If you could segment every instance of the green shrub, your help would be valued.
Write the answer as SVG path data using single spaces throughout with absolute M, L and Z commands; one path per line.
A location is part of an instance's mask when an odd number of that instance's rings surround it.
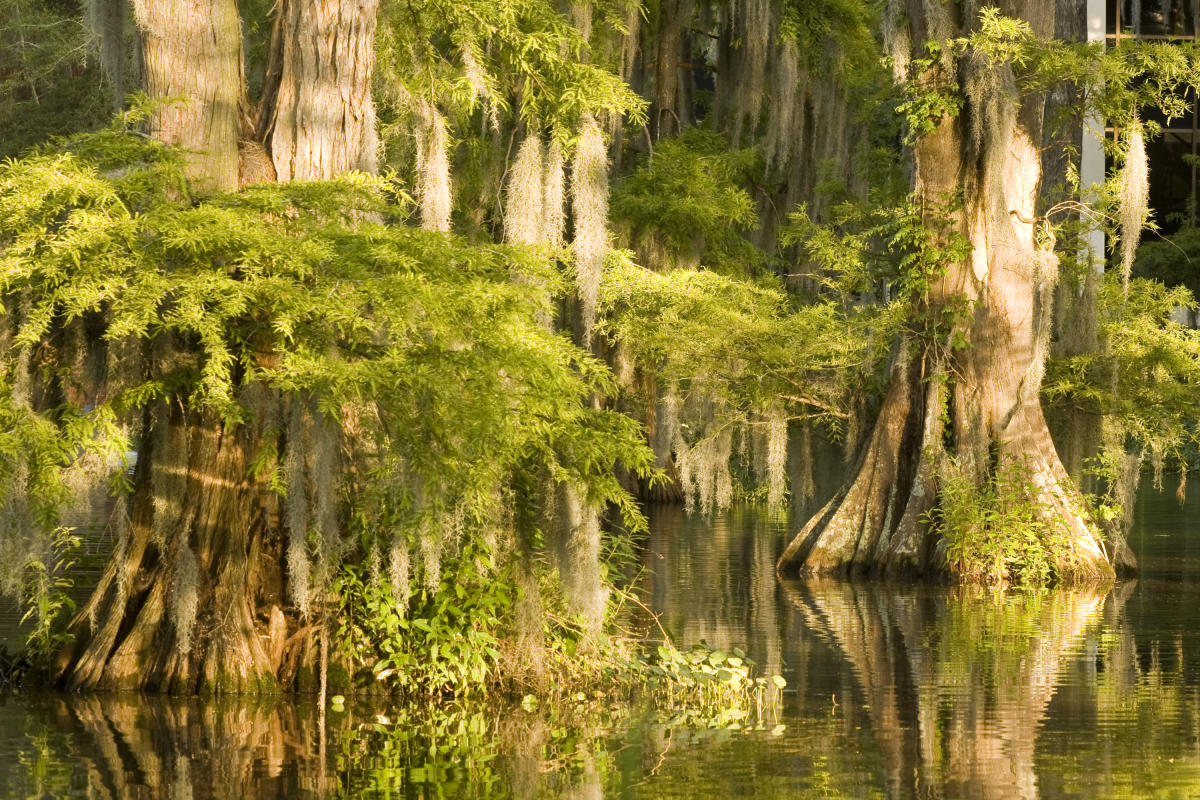
M 1062 552 L 1063 545 L 1054 543 L 1055 527 L 1047 523 L 1054 512 L 1035 497 L 1030 469 L 1020 461 L 1001 463 L 981 484 L 969 469 L 950 457 L 940 473 L 940 505 L 932 520 L 945 544 L 947 558 L 953 573 L 965 581 L 993 584 L 1045 584 L 1054 577 L 1054 552 Z

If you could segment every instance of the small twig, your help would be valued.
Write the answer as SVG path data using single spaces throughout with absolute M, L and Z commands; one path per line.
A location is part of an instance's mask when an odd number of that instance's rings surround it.
M 630 593 L 615 588 L 614 591 L 624 599 L 628 600 L 641 608 L 649 614 L 662 634 L 665 642 L 670 642 L 671 638 L 661 623 L 658 615 L 642 602 Z

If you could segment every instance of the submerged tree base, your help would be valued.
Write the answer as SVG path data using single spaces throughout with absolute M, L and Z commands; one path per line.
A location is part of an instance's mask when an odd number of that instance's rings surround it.
M 910 361 L 898 360 L 878 420 L 858 459 L 853 477 L 795 536 L 776 563 L 779 573 L 952 578 L 990 582 L 1033 582 L 1108 583 L 1116 578 L 1113 564 L 1096 529 L 1088 520 L 1082 496 L 1072 486 L 1056 454 L 1038 403 L 1015 403 L 1001 436 L 980 437 L 976 420 L 967 419 L 962 387 L 949 383 L 943 371 L 929 365 L 929 358 L 918 357 Z M 952 457 L 944 446 L 948 435 L 963 444 Z

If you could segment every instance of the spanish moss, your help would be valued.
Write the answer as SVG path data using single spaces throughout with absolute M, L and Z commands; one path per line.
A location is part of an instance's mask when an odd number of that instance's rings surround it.
M 585 340 L 590 338 L 595 316 L 601 276 L 608 247 L 608 170 L 606 149 L 601 132 L 594 118 L 589 115 L 583 121 L 572 170 L 572 209 L 574 220 L 573 252 L 576 286 L 581 307 L 582 330 Z

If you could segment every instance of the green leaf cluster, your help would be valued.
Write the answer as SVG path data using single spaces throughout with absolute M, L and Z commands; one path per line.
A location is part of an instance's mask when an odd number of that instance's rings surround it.
M 53 353 L 65 330 L 81 323 L 96 333 L 88 345 L 105 353 L 121 347 L 143 356 L 130 386 L 114 382 L 86 403 L 67 402 L 45 390 L 25 409 L 4 392 L 5 450 L 26 467 L 5 470 L 4 492 L 28 491 L 16 479 L 38 480 L 44 526 L 53 519 L 55 477 L 89 441 L 139 410 L 180 406 L 189 413 L 216 415 L 232 426 L 254 420 L 269 432 L 254 463 L 274 472 L 273 485 L 286 492 L 279 466 L 283 429 L 265 419 L 264 392 L 286 407 L 300 403 L 340 429 L 348 472 L 335 482 L 349 530 L 366 551 L 398 541 L 415 546 L 426 534 L 456 540 L 432 523 L 454 517 L 471 536 L 505 516 L 507 485 L 526 470 L 587 488 L 590 503 L 616 503 L 636 530 L 642 519 L 615 476 L 616 464 L 645 476 L 652 464 L 636 421 L 591 404 L 591 397 L 614 393 L 613 375 L 602 362 L 536 322 L 547 292 L 565 286 L 556 268 L 531 249 L 473 245 L 457 237 L 406 228 L 390 182 L 354 173 L 328 182 L 262 186 L 193 203 L 181 176 L 178 155 L 140 137 L 112 131 L 73 139 L 0 167 L 0 296 L 16 329 L 1 378 L 10 390 L 20 365 L 34 359 L 36 386 L 51 387 L 73 378 Z
M 1200 418 L 1200 333 L 1175 319 L 1178 309 L 1194 309 L 1197 302 L 1186 287 L 1170 287 L 1142 277 L 1131 280 L 1127 294 L 1116 276 L 1108 276 L 1100 290 L 1097 322 L 1102 351 L 1049 360 L 1042 394 L 1052 403 L 1066 403 L 1104 416 L 1110 433 L 1105 451 L 1096 467 L 1112 488 L 1119 481 L 1121 455 L 1127 450 L 1145 451 L 1160 472 L 1165 461 L 1185 468 L 1194 461 L 1198 440 L 1196 421 Z
M 345 564 L 332 587 L 338 603 L 335 634 L 336 650 L 360 685 L 400 693 L 404 698 L 477 695 L 497 682 L 501 628 L 516 600 L 516 590 L 504 571 L 496 571 L 491 555 L 479 542 L 470 542 L 455 559 L 444 567 L 442 580 L 432 591 L 423 587 L 409 599 L 399 597 L 388 579 L 370 576 L 359 564 Z
M 722 135 L 695 127 L 678 137 L 657 142 L 652 155 L 642 160 L 637 169 L 614 188 L 610 207 L 614 223 L 623 230 L 639 251 L 657 255 L 653 267 L 701 266 L 729 275 L 760 275 L 767 265 L 767 255 L 748 241 L 744 233 L 761 225 L 754 200 L 745 186 L 751 183 L 753 173 L 762 172 L 761 159 L 753 149 L 731 150 Z
M 562 142 L 569 141 L 583 113 L 629 115 L 634 125 L 644 121 L 645 102 L 593 55 L 588 41 L 554 3 L 543 0 L 471 0 L 464 2 L 393 0 L 381 8 L 377 74 L 382 96 L 403 109 L 414 96 L 462 117 L 481 111 L 509 115 L 535 127 L 550 127 Z M 615 24 L 615 17 L 600 15 L 610 25 Z
M 953 573 L 965 582 L 996 585 L 1013 584 L 1036 586 L 1048 583 L 1054 576 L 1057 556 L 1069 548 L 1057 527 L 1047 522 L 1053 512 L 1039 498 L 1033 487 L 1030 469 L 1017 460 L 1000 464 L 981 486 L 974 472 L 963 467 L 952 458 L 947 458 L 939 471 L 939 503 L 928 519 L 945 543 L 947 560 Z

